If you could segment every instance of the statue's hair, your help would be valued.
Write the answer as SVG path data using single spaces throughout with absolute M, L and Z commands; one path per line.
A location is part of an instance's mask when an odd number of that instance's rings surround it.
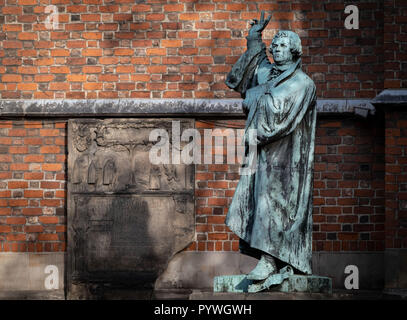
M 290 46 L 290 50 L 293 56 L 293 60 L 296 61 L 301 57 L 303 53 L 302 50 L 301 41 L 299 37 L 295 32 L 287 30 L 279 30 L 277 34 L 273 37 L 272 44 L 273 44 L 276 39 L 284 37 L 288 37 L 289 38 Z M 270 52 L 271 50 L 271 45 L 270 47 Z

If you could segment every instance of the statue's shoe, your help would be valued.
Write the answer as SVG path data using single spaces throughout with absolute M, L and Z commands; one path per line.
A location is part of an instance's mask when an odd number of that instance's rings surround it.
M 279 273 L 276 273 L 272 274 L 266 279 L 265 280 L 248 286 L 248 292 L 249 292 L 253 293 L 262 291 L 268 289 L 272 286 L 281 284 L 284 280 L 289 278 L 290 276 L 294 274 L 294 272 L 291 266 L 287 266 L 281 269 L 280 269 Z
M 267 278 L 272 274 L 277 272 L 277 269 L 275 264 L 273 260 L 270 261 L 265 255 L 262 255 L 260 260 L 254 269 L 247 275 L 247 279 L 252 280 L 258 281 L 263 280 Z

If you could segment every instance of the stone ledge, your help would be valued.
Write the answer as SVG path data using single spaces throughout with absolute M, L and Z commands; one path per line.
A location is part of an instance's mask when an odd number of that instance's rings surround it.
M 47 291 L 37 290 L 19 290 L 17 291 L 0 291 L 0 300 L 65 300 L 65 295 L 63 290 L 51 290 Z
M 382 299 L 396 300 L 401 299 L 398 297 L 387 295 L 380 291 L 364 291 L 360 290 L 348 291 L 335 291 L 331 294 L 325 293 L 317 293 L 295 292 L 288 293 L 282 292 L 270 292 L 248 293 L 217 293 L 205 291 L 195 290 L 189 297 L 190 300 L 384 300 Z
M 384 106 L 382 107 L 391 106 L 398 106 L 407 105 L 407 89 L 387 89 L 383 91 L 370 102 L 375 106 Z
M 92 99 L 84 100 L 64 99 L 56 100 L 47 99 L 43 100 L 0 100 L 0 118 L 5 117 L 45 117 L 49 118 L 60 117 L 76 118 L 81 117 L 117 117 L 122 116 L 126 117 L 135 116 L 141 117 L 154 116 L 163 116 L 214 117 L 218 116 L 225 117 L 244 117 L 242 110 L 242 99 Z M 319 114 L 355 114 L 366 118 L 368 114 L 375 114 L 375 109 L 369 100 L 351 99 L 319 99 L 317 102 L 317 109 Z

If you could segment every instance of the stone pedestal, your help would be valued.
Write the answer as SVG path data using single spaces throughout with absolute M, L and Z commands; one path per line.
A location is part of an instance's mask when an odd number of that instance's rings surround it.
M 283 292 L 287 293 L 294 292 L 321 293 L 332 294 L 332 282 L 331 278 L 312 275 L 291 275 L 280 284 L 270 287 L 266 292 Z M 244 293 L 249 291 L 249 286 L 255 283 L 251 280 L 247 279 L 246 275 L 229 275 L 225 276 L 214 277 L 214 292 Z

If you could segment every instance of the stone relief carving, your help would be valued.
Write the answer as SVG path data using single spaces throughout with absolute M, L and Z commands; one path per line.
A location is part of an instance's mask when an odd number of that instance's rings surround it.
M 106 185 L 111 185 L 116 175 L 116 166 L 113 160 L 111 159 L 110 159 L 106 161 L 106 162 L 103 169 L 103 184 Z
M 83 156 L 78 157 L 75 161 L 73 169 L 72 182 L 72 183 L 76 184 L 80 184 L 85 176 L 86 171 L 87 172 L 89 165 L 89 159 L 87 155 L 83 155 Z
M 184 248 L 194 239 L 194 174 L 193 165 L 151 164 L 149 160 L 149 150 L 155 143 L 149 141 L 149 134 L 151 130 L 159 128 L 166 130 L 171 137 L 171 119 L 110 119 L 106 120 L 83 119 L 69 121 L 68 132 L 68 277 L 68 297 L 72 299 L 102 297 L 107 287 L 129 285 L 134 289 L 152 289 L 156 278 L 164 271 L 168 262 L 175 253 Z M 181 128 L 193 128 L 193 120 L 181 119 Z
M 97 180 L 97 170 L 95 166 L 94 162 L 92 162 L 89 167 L 88 172 L 88 179 L 87 183 L 90 184 L 95 184 Z
M 90 146 L 91 142 L 91 134 L 88 127 L 85 126 L 80 124 L 73 124 L 72 128 L 74 139 L 74 144 L 77 150 L 81 152 L 85 151 Z
M 150 168 L 150 175 L 149 179 L 150 185 L 150 190 L 160 190 L 161 188 L 161 175 L 160 168 L 156 166 L 154 166 Z

